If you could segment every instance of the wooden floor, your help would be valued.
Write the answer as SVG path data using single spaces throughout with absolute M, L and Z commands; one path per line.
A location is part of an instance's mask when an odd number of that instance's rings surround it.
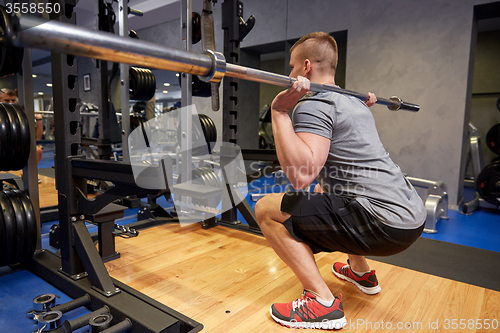
M 289 302 L 301 296 L 302 288 L 292 272 L 275 254 L 262 237 L 222 227 L 205 230 L 198 224 L 181 227 L 177 224 L 170 224 L 140 231 L 140 236 L 131 239 L 116 238 L 116 248 L 121 254 L 121 258 L 105 264 L 111 276 L 123 282 L 204 325 L 203 332 L 289 332 L 290 330 L 274 322 L 269 314 L 269 306 L 275 302 Z M 374 261 L 369 261 L 371 268 L 376 270 L 382 291 L 374 296 L 365 295 L 354 286 L 333 276 L 331 266 L 334 261 L 346 261 L 346 255 L 320 253 L 315 256 L 321 273 L 334 294 L 343 293 L 343 304 L 348 325 L 344 331 L 353 332 L 500 332 L 500 292 L 490 290 Z M 45 207 L 57 204 L 57 195 L 53 179 L 39 174 L 40 206 Z M 480 323 L 497 324 L 497 329 L 477 329 Z M 478 267 L 478 274 L 487 267 Z M 21 170 L 12 173 L 20 176 Z
M 301 296 L 301 286 L 289 268 L 284 265 L 262 237 L 222 227 L 204 230 L 198 224 L 182 227 L 176 224 L 169 224 L 141 231 L 138 237 L 129 239 L 117 238 L 116 247 L 121 254 L 121 258 L 105 264 L 112 276 L 204 325 L 203 332 L 287 332 L 291 330 L 274 322 L 269 314 L 269 306 L 275 302 L 289 302 Z M 387 332 L 396 330 L 408 332 L 489 332 L 500 331 L 500 292 L 490 290 L 374 261 L 369 262 L 372 269 L 376 269 L 382 290 L 379 294 L 373 296 L 365 295 L 354 286 L 333 276 L 331 266 L 334 261 L 346 261 L 346 255 L 321 253 L 316 256 L 318 265 L 327 283 L 334 294 L 342 293 L 344 307 L 348 325 L 344 331 L 355 332 Z M 475 329 L 486 322 L 498 324 L 498 329 Z
M 55 188 L 55 179 L 50 177 L 39 174 L 37 178 L 41 181 L 38 185 L 39 191 L 39 203 L 40 207 L 48 207 L 52 206 L 57 205 L 58 199 L 57 192 Z M 22 174 L 22 169 L 17 171 L 9 171 L 8 173 L 12 174 L 21 178 Z

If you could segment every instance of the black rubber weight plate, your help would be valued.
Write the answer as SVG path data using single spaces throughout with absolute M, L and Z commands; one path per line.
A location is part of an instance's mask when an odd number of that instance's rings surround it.
M 19 48 L 15 47 L 7 40 L 0 49 L 0 77 L 8 75 L 17 73 L 21 68 L 24 52 L 23 48 Z M 4 6 L 0 6 L 0 35 L 3 39 L 7 39 L 8 30 L 10 29 L 9 25 L 10 17 L 11 15 L 7 13 Z
M 29 157 L 31 141 L 30 133 L 30 129 L 28 119 L 23 109 L 20 105 L 16 104 L 11 104 L 11 106 L 14 110 L 18 118 L 21 138 L 21 151 L 18 162 L 19 163 L 15 166 L 19 169 L 24 168 L 27 164 Z
M 213 141 L 214 143 L 213 136 L 213 129 L 211 125 L 211 118 L 205 115 L 200 115 L 204 117 L 203 118 L 205 129 L 205 139 L 207 144 L 208 152 L 210 154 L 213 147 Z
M 5 229 L 5 243 L 6 247 L 5 256 L 5 261 L 7 265 L 16 263 L 14 261 L 16 256 L 17 240 L 16 242 L 17 234 L 15 216 L 10 201 L 7 196 L 4 192 L 0 192 L 0 207 L 2 211 L 4 221 Z
M 25 192 L 18 190 L 14 190 L 14 191 L 21 201 L 26 219 L 27 225 L 26 238 L 25 243 L 26 251 L 24 256 L 23 261 L 28 259 L 32 257 L 36 249 L 37 239 L 37 225 L 35 212 L 31 201 Z
M 217 139 L 217 132 L 215 124 L 211 118 L 207 116 L 207 122 L 209 126 L 211 134 L 210 141 L 209 140 L 211 149 L 213 149 L 216 143 Z
M 11 166 L 11 161 L 10 157 L 11 155 L 10 151 L 12 146 L 11 146 L 10 123 L 8 116 L 4 108 L 4 104 L 0 102 L 0 170 L 5 171 L 9 171 Z
M 0 212 L 0 267 L 6 266 L 8 264 L 6 260 L 6 250 L 7 252 L 6 243 L 6 226 L 4 221 L 2 212 Z
M 16 223 L 17 238 L 16 255 L 13 263 L 20 263 L 23 259 L 26 252 L 26 238 L 27 224 L 23 206 L 17 194 L 15 194 L 12 190 L 4 191 L 10 201 L 13 209 Z
M 20 127 L 18 118 L 12 107 L 8 104 L 4 104 L 4 108 L 8 116 L 10 123 L 11 137 L 12 143 L 10 151 L 11 155 L 10 154 L 11 164 L 11 170 L 20 170 L 15 168 L 18 164 L 17 160 L 18 160 L 21 153 L 22 147 L 21 148 Z
M 203 134 L 205 142 L 206 141 L 208 141 L 209 137 L 209 129 L 206 121 L 206 117 L 204 115 L 200 114 L 198 116 Z
M 132 100 L 136 100 L 137 95 L 138 83 L 138 73 L 136 68 L 135 67 L 131 67 L 129 73 L 129 83 L 131 91 L 130 94 L 130 99 Z
M 486 138 L 486 143 L 488 147 L 492 152 L 496 154 L 500 154 L 500 123 L 498 123 L 491 127 L 487 133 Z

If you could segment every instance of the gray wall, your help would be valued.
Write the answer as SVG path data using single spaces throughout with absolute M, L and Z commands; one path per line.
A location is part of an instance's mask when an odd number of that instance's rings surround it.
M 332 1 L 310 0 L 306 2 L 300 0 L 272 1 L 257 0 L 245 2 L 245 14 L 255 14 L 257 21 L 256 25 L 241 47 L 300 37 L 312 31 L 348 31 L 347 46 L 346 89 L 362 92 L 371 91 L 382 97 L 398 96 L 407 101 L 419 104 L 422 110 L 415 114 L 402 111 L 394 113 L 379 105 L 372 107 L 381 139 L 394 161 L 409 175 L 427 179 L 444 181 L 447 186 L 451 205 L 457 205 L 460 192 L 463 133 L 466 119 L 467 88 L 474 5 L 490 2 L 469 0 L 456 1 L 448 0 L 397 1 L 383 0 Z
M 244 4 L 244 18 L 254 14 L 257 20 L 254 28 L 241 44 L 241 48 L 296 38 L 313 31 L 334 32 L 348 30 L 347 46 L 346 89 L 362 92 L 372 91 L 381 97 L 387 98 L 396 95 L 406 101 L 419 104 L 422 110 L 417 113 L 388 111 L 384 106 L 376 105 L 372 109 L 382 141 L 393 159 L 408 175 L 426 179 L 444 181 L 447 186 L 452 209 L 458 202 L 461 191 L 461 172 L 464 132 L 469 119 L 467 107 L 470 103 L 468 92 L 469 64 L 471 49 L 474 5 L 492 2 L 476 0 L 423 0 L 419 1 L 365 0 L 348 1 L 300 0 L 246 0 Z M 139 31 L 143 38 L 180 49 L 179 20 Z M 220 27 L 220 2 L 214 8 L 217 49 L 222 50 L 222 31 Z

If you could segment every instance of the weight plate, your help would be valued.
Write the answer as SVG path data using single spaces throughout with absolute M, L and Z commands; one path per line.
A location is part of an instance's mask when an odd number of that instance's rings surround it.
M 7 171 L 11 170 L 10 165 L 11 167 L 11 143 L 10 122 L 7 114 L 4 108 L 4 103 L 0 103 L 0 170 Z
M 211 187 L 221 188 L 222 186 L 220 181 L 217 175 L 211 168 L 205 167 L 196 168 L 192 169 L 192 182 L 195 184 L 203 185 Z M 193 204 L 202 205 L 206 205 L 205 200 L 194 198 L 192 200 Z M 221 200 L 221 194 L 216 196 L 216 201 L 215 205 L 219 204 Z M 182 173 L 177 180 L 177 184 L 182 183 Z M 174 199 L 179 200 L 178 197 Z
M 129 93 L 129 97 L 131 100 L 135 100 L 136 98 L 138 83 L 138 75 L 137 70 L 135 67 L 131 67 L 129 71 L 129 87 L 130 91 Z
M 211 86 L 210 82 L 205 82 L 199 79 L 200 78 L 196 75 L 192 75 L 192 94 L 193 96 L 202 97 L 210 97 L 211 95 Z
M 192 119 L 193 123 L 199 118 L 201 127 L 199 126 L 191 126 L 192 142 L 196 144 L 196 147 L 192 147 L 191 152 L 193 156 L 198 156 L 208 154 L 210 151 L 210 146 L 206 145 L 200 145 L 201 141 L 206 142 L 206 139 L 203 131 L 204 123 L 200 117 L 194 114 Z M 181 142 L 181 124 L 177 128 L 177 140 L 180 145 Z
M 16 225 L 17 239 L 16 254 L 14 262 L 11 264 L 19 263 L 23 260 L 26 253 L 27 227 L 26 217 L 22 203 L 18 197 L 12 190 L 7 190 L 9 191 L 4 191 L 10 202 L 14 213 Z
M 202 38 L 201 27 L 201 16 L 200 14 L 196 12 L 192 12 L 192 21 L 191 32 L 192 44 L 196 44 L 196 43 L 200 42 L 201 38 Z
M 208 184 L 207 184 L 208 186 L 217 188 L 216 176 L 214 172 L 209 168 L 205 168 L 207 169 L 207 173 Z
M 23 261 L 28 259 L 32 257 L 36 249 L 37 239 L 37 228 L 36 215 L 31 201 L 25 192 L 20 190 L 14 190 L 14 193 L 18 196 L 21 201 L 26 219 L 27 227 L 25 245 L 26 251 L 24 256 Z
M 209 116 L 205 115 L 198 115 L 203 118 L 204 118 L 205 124 L 207 131 L 206 139 L 209 150 L 209 154 L 215 146 L 217 139 L 217 134 L 215 125 L 213 121 Z
M 3 215 L 0 211 L 0 267 L 2 267 L 8 265 L 7 259 L 6 254 L 7 256 L 6 239 L 6 226 L 3 217 Z
M 7 36 L 10 29 L 10 21 L 11 15 L 6 12 L 6 8 L 4 6 L 0 6 L 0 37 L 5 41 L 0 49 L 0 77 L 1 77 L 17 73 L 21 69 L 24 52 L 23 48 L 14 47 L 10 42 Z
M 476 185 L 476 189 L 479 194 L 485 201 L 494 205 L 500 205 L 500 163 L 494 163 L 486 166 L 480 173 L 477 178 Z
M 143 95 L 144 100 L 148 101 L 152 99 L 155 93 L 156 89 L 156 82 L 155 77 L 151 70 L 149 69 L 143 69 L 144 71 L 145 80 L 144 91 L 144 97 Z
M 212 133 L 210 141 L 214 146 L 217 140 L 217 130 L 214 122 L 211 118 L 207 116 L 207 119 Z M 213 146 L 212 147 L 213 149 Z
M 197 145 L 196 147 L 192 147 L 192 154 L 193 156 L 197 156 L 204 155 L 208 153 L 205 137 L 203 131 L 203 126 L 201 120 L 200 122 L 200 126 L 193 126 L 191 127 L 192 135 L 192 141 Z M 193 122 L 196 121 L 195 114 L 193 117 Z
M 205 115 L 201 114 L 198 115 L 198 116 L 203 134 L 205 142 L 208 142 L 209 140 L 209 130 Z
M 16 163 L 17 159 L 21 155 L 22 151 L 20 133 L 20 129 L 18 117 L 12 107 L 8 104 L 4 104 L 4 109 L 8 116 L 10 124 L 11 142 L 10 152 L 11 168 L 10 170 L 20 170 L 15 168 L 18 163 Z
M 500 155 L 500 123 L 497 123 L 491 127 L 487 133 L 486 138 L 486 143 L 489 149 L 494 153 L 498 155 Z
M 156 79 L 153 72 L 150 70 L 149 69 L 150 84 L 148 88 L 148 97 L 150 97 L 146 100 L 150 101 L 154 96 L 156 91 Z
M 137 94 L 136 100 L 144 100 L 144 93 L 145 79 L 144 70 L 141 68 L 137 68 L 138 75 Z
M 3 216 L 4 223 L 5 227 L 5 244 L 6 248 L 5 255 L 5 261 L 7 265 L 11 264 L 15 264 L 16 253 L 17 243 L 17 233 L 15 217 L 10 201 L 5 193 L 1 191 L 0 196 L 0 206 Z
M 205 139 L 205 141 L 209 142 L 210 138 L 210 129 L 207 120 L 207 116 L 203 114 L 198 114 L 204 135 Z
M 212 126 L 212 121 L 210 117 L 206 115 L 202 115 L 204 119 L 206 132 L 205 139 L 207 144 L 208 152 L 209 153 L 211 153 L 215 145 L 216 137 L 214 140 L 214 126 Z
M 215 143 L 217 140 L 217 130 L 214 122 L 211 118 L 207 116 L 207 118 L 212 134 L 210 141 Z
M 27 117 L 23 109 L 20 105 L 16 104 L 9 105 L 12 107 L 18 118 L 21 138 L 21 153 L 18 157 L 15 168 L 21 169 L 26 166 L 28 162 L 31 145 L 31 140 L 29 122 Z

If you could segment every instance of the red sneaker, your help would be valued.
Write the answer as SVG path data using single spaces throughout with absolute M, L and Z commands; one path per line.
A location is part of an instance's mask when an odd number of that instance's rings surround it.
M 330 307 L 326 307 L 319 303 L 314 295 L 307 291 L 304 291 L 303 296 L 295 301 L 287 303 L 275 303 L 270 308 L 270 313 L 273 319 L 282 325 L 290 328 L 325 329 L 341 329 L 347 325 L 341 300 L 343 294 L 339 294 L 340 298 L 335 297 L 335 299 Z
M 353 272 L 350 266 L 348 260 L 348 264 L 337 262 L 333 264 L 332 270 L 335 275 L 339 278 L 343 280 L 348 281 L 352 283 L 357 286 L 360 290 L 367 294 L 373 295 L 378 293 L 381 291 L 381 287 L 379 286 L 377 278 L 375 274 L 375 269 L 361 276 L 360 276 Z

